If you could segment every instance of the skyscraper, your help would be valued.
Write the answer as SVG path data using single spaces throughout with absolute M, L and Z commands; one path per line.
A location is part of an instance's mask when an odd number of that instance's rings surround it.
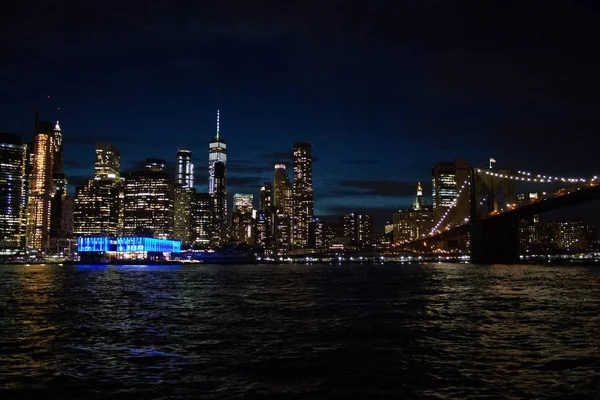
M 208 193 L 196 193 L 194 192 L 191 199 L 191 228 L 192 245 L 194 249 L 204 249 L 209 247 L 211 242 L 212 207 L 212 196 Z
M 195 193 L 195 189 L 185 187 L 177 183 L 174 188 L 174 239 L 181 241 L 182 246 L 188 246 L 192 244 L 192 227 L 191 212 L 192 198 Z
M 284 249 L 291 247 L 292 241 L 292 222 L 293 206 L 292 187 L 287 175 L 285 164 L 276 164 L 274 171 L 274 183 L 273 212 L 270 219 L 269 226 L 273 243 L 277 248 Z
M 351 213 L 340 218 L 340 225 L 342 236 L 348 239 L 351 245 L 361 248 L 371 245 L 372 237 L 372 217 L 369 215 L 355 213 Z
M 217 129 L 215 138 L 209 144 L 209 193 L 212 197 L 212 241 L 215 246 L 219 246 L 226 239 L 227 211 L 226 191 L 227 169 L 226 142 L 220 136 L 220 127 L 219 112 L 217 109 Z
M 51 215 L 51 224 L 50 235 L 52 250 L 58 250 L 58 242 L 62 239 L 63 233 L 61 229 L 63 215 L 63 211 L 67 212 L 71 209 L 63 206 L 63 202 L 66 202 L 68 198 L 68 181 L 63 169 L 63 156 L 64 152 L 63 145 L 63 137 L 61 128 L 58 120 L 54 126 L 55 150 L 53 170 L 53 181 L 54 187 L 52 196 Z M 72 217 L 64 215 L 68 220 Z
M 176 154 L 176 175 L 175 184 L 179 185 L 184 188 L 194 188 L 194 166 L 192 162 L 192 154 L 191 150 L 183 149 L 179 149 Z
M 253 194 L 247 194 L 235 193 L 233 197 L 234 207 L 232 214 L 232 238 L 233 240 L 246 243 L 251 244 L 253 239 L 252 234 L 253 223 L 252 222 L 253 200 Z
M 73 206 L 73 231 L 75 236 L 92 236 L 96 235 L 107 236 L 116 236 L 121 234 L 123 229 L 123 186 L 121 181 L 120 158 L 120 151 L 115 145 L 108 143 L 100 143 L 96 145 L 95 156 L 94 179 L 87 182 L 82 186 L 77 188 Z
M 24 245 L 25 241 L 25 232 L 23 224 L 23 220 L 26 209 L 26 195 L 27 183 L 26 179 L 27 145 L 22 144 L 20 137 L 16 135 L 0 133 L 0 170 L 0 248 L 13 247 L 20 247 Z
M 96 146 L 95 173 L 95 178 L 100 179 L 119 179 L 121 167 L 120 152 L 118 148 L 114 145 L 109 143 L 98 143 Z
M 294 161 L 293 205 L 293 244 L 297 247 L 306 247 L 308 243 L 309 224 L 313 221 L 314 213 L 313 186 L 312 175 L 312 143 L 294 143 L 294 149 L 293 153 Z
M 466 186 L 457 203 L 455 201 L 460 189 L 468 180 L 468 166 L 466 161 L 462 160 L 457 160 L 454 162 L 443 162 L 436 165 L 432 171 L 432 187 L 433 209 L 433 217 L 434 221 L 438 221 L 448 209 L 456 207 L 456 211 L 453 212 L 452 218 L 465 218 L 468 214 L 468 204 L 469 198 Z
M 169 176 L 160 166 L 165 164 L 163 160 L 147 159 L 146 170 L 125 174 L 124 178 L 123 227 L 123 235 L 130 236 L 152 233 L 154 237 L 162 239 L 169 239 L 173 237 L 173 191 L 172 182 Z
M 272 187 L 270 183 L 266 182 L 260 189 L 259 198 L 259 211 L 270 211 L 273 205 Z
M 412 208 L 399 211 L 393 214 L 392 230 L 393 242 L 398 244 L 420 238 L 429 232 L 433 225 L 432 212 L 431 206 L 425 204 L 421 183 L 419 182 L 417 186 L 417 194 L 414 202 Z M 387 226 L 386 227 L 386 234 L 388 233 Z
M 52 123 L 44 122 L 40 122 L 36 124 L 37 131 L 34 140 L 34 146 L 33 157 L 34 163 L 32 173 L 27 210 L 28 219 L 27 226 L 27 246 L 41 251 L 45 251 L 49 244 L 49 240 L 51 216 L 51 204 L 54 186 L 52 176 L 53 178 L 55 150 L 55 141 Z
M 73 231 L 75 236 L 117 236 L 121 233 L 119 225 L 119 208 L 118 187 L 113 179 L 106 178 L 100 179 L 89 180 L 82 186 L 76 188 L 76 194 L 73 206 Z

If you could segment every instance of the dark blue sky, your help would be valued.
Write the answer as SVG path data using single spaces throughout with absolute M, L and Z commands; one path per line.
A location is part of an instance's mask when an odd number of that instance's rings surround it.
M 404 1 L 305 1 L 301 2 L 257 1 L 174 2 L 161 0 L 149 2 L 66 1 L 16 2 L 4 9 L 0 21 L 0 43 L 2 47 L 0 130 L 31 136 L 31 108 L 51 94 L 42 111 L 43 119 L 60 119 L 65 138 L 66 170 L 74 184 L 92 176 L 95 141 L 112 141 L 121 149 L 124 167 L 132 168 L 147 157 L 164 158 L 171 163 L 179 146 L 193 149 L 199 190 L 206 190 L 207 144 L 214 135 L 216 108 L 221 110 L 221 132 L 228 144 L 229 192 L 257 192 L 261 182 L 272 179 L 273 162 L 290 160 L 293 141 L 312 141 L 317 159 L 314 168 L 316 214 L 325 215 L 368 209 L 380 218 L 411 203 L 419 179 L 430 192 L 431 167 L 439 161 L 465 158 L 473 165 L 484 166 L 491 155 L 498 160 L 497 167 L 514 167 L 551 174 L 593 175 L 597 170 L 600 92 L 598 48 L 598 6 L 574 2 L 503 2 L 500 9 L 490 2 Z

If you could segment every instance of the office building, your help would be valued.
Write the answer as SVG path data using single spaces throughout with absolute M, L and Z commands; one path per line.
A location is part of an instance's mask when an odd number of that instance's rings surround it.
M 352 213 L 341 217 L 339 225 L 342 231 L 340 236 L 346 238 L 351 246 L 359 248 L 369 247 L 372 243 L 372 229 L 373 221 L 370 215 L 356 213 Z
M 598 233 L 594 225 L 580 221 L 567 221 L 565 222 L 541 222 L 526 226 L 520 228 L 520 249 L 522 253 L 539 254 L 565 253 L 574 252 L 598 251 Z
M 53 182 L 54 186 L 52 195 L 51 206 L 50 239 L 50 247 L 53 253 L 60 253 L 59 248 L 62 247 L 58 244 L 64 239 L 68 239 L 65 232 L 61 229 L 63 223 L 63 218 L 71 220 L 72 216 L 63 215 L 63 211 L 70 211 L 69 206 L 63 207 L 63 203 L 68 201 L 68 181 L 63 169 L 64 153 L 63 136 L 59 121 L 57 121 L 54 128 L 55 150 L 53 168 Z
M 315 217 L 309 227 L 309 247 L 315 249 L 326 249 L 328 246 L 328 242 L 326 234 L 326 223 L 318 218 Z
M 457 160 L 453 162 L 443 162 L 436 165 L 432 170 L 432 187 L 433 209 L 433 217 L 434 221 L 439 221 L 448 209 L 454 208 L 445 219 L 450 220 L 463 220 L 469 216 L 469 206 L 468 183 L 469 175 L 467 162 L 463 160 Z M 461 191 L 462 186 L 465 185 L 460 197 L 456 200 L 457 196 Z
M 172 181 L 169 176 L 164 170 L 164 160 L 147 159 L 146 164 L 146 170 L 125 174 L 124 179 L 123 224 L 123 232 L 124 236 L 149 235 L 162 239 L 172 238 L 174 233 L 173 220 L 173 190 Z
M 27 152 L 27 145 L 23 144 L 20 137 L 16 135 L 5 133 L 0 133 L 0 174 L 0 250 L 4 250 L 8 248 L 16 248 L 25 246 L 25 227 L 23 223 L 26 212 L 26 200 L 27 182 L 26 178 Z
M 233 203 L 231 231 L 232 240 L 249 244 L 253 243 L 253 194 L 247 194 L 235 193 L 233 196 Z
M 95 179 L 119 179 L 121 172 L 121 155 L 119 150 L 115 145 L 108 143 L 100 143 L 96 145 L 95 155 L 96 153 L 95 162 Z
M 212 242 L 214 246 L 219 246 L 226 240 L 227 234 L 227 165 L 226 144 L 220 135 L 220 127 L 219 112 L 217 109 L 217 125 L 216 136 L 209 144 L 209 193 L 212 197 Z
M 195 189 L 186 187 L 176 183 L 174 190 L 174 238 L 182 243 L 182 246 L 187 247 L 192 244 L 192 217 L 191 213 L 192 199 L 195 193 Z
M 212 210 L 212 196 L 208 193 L 196 193 L 194 192 L 191 198 L 191 229 L 192 245 L 194 249 L 205 249 L 209 247 L 211 243 Z
M 175 184 L 179 185 L 183 188 L 194 188 L 194 166 L 192 162 L 192 154 L 191 150 L 183 149 L 179 149 L 176 154 L 176 161 Z
M 120 224 L 120 202 L 119 195 L 122 190 L 113 178 L 88 180 L 83 186 L 76 188 L 76 194 L 73 204 L 73 236 L 116 236 L 120 234 L 122 230 Z
M 273 205 L 273 195 L 271 183 L 267 182 L 260 188 L 259 199 L 259 210 L 267 212 L 271 210 Z
M 45 122 L 36 123 L 36 133 L 34 138 L 33 165 L 27 210 L 27 246 L 40 251 L 45 251 L 49 245 L 52 199 L 54 188 L 53 179 L 55 148 L 54 130 L 52 124 Z
M 272 245 L 271 241 L 270 224 L 270 214 L 264 211 L 259 210 L 256 214 L 256 218 L 254 220 L 254 231 L 253 235 L 255 244 L 263 248 L 268 248 Z
M 423 198 L 423 191 L 420 181 L 417 186 L 417 193 L 412 208 L 401 210 L 393 214 L 393 219 L 391 224 L 393 239 L 393 243 L 399 244 L 420 238 L 429 233 L 433 226 L 433 214 L 432 207 L 426 204 Z M 389 228 L 386 224 L 386 234 L 389 234 Z
M 293 196 L 293 243 L 295 247 L 307 247 L 309 226 L 313 219 L 314 215 L 313 187 L 312 172 L 312 144 L 308 143 L 294 143 L 293 155 L 294 161 Z

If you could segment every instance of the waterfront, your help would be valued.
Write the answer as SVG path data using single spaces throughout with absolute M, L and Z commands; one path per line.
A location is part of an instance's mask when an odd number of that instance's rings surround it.
M 194 398 L 221 399 L 236 397 L 339 398 L 473 398 L 478 397 L 597 398 L 600 390 L 600 268 L 596 266 L 477 266 L 469 264 L 346 265 L 150 266 L 0 266 L 0 385 L 2 398 L 110 398 Z

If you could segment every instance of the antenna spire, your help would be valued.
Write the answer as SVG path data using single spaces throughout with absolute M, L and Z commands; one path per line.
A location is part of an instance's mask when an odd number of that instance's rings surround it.
M 217 111 L 217 126 L 216 135 L 216 139 L 219 140 L 220 123 L 219 117 L 220 119 L 220 113 L 218 109 Z

